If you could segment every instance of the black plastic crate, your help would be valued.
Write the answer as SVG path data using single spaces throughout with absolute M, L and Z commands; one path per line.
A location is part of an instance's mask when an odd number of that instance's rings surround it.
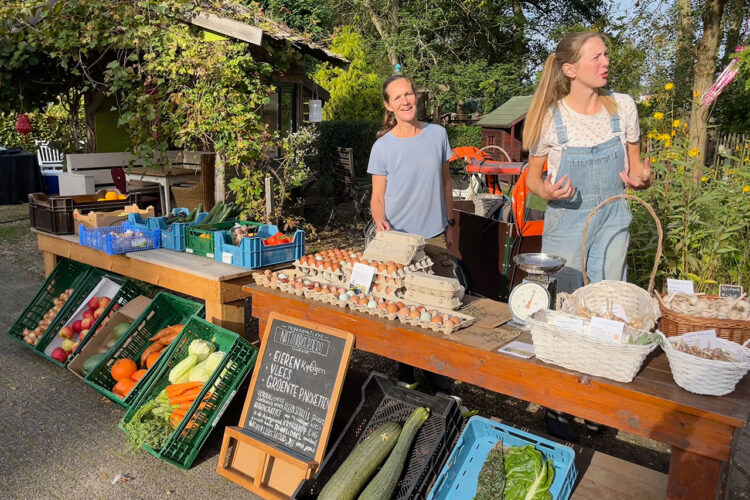
M 373 371 L 362 388 L 362 400 L 356 411 L 327 455 L 314 477 L 303 482 L 292 497 L 298 500 L 315 500 L 323 487 L 359 443 L 381 425 L 389 420 L 403 424 L 416 407 L 426 407 L 430 409 L 430 416 L 420 428 L 407 458 L 406 465 L 397 486 L 395 498 L 401 500 L 424 499 L 431 485 L 439 474 L 462 424 L 462 414 L 455 399 L 442 395 L 431 396 L 395 384 L 382 374 Z
M 125 206 L 137 203 L 139 197 L 135 194 L 130 194 L 124 199 L 104 201 L 97 201 L 106 195 L 107 190 L 101 190 L 94 194 L 67 196 L 49 196 L 43 193 L 30 193 L 28 196 L 31 226 L 42 231 L 55 234 L 73 234 L 75 230 L 75 222 L 73 216 L 74 209 L 84 212 L 95 211 L 110 211 L 123 210 Z

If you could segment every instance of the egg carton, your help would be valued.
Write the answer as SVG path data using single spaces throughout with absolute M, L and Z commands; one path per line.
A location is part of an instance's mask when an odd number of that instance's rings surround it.
M 298 260 L 294 262 L 295 269 L 296 269 L 314 278 L 334 283 L 345 283 L 347 278 L 346 273 L 341 270 L 336 271 L 323 269 L 319 267 L 303 264 Z
M 398 269 L 394 272 L 388 272 L 378 271 L 374 274 L 378 279 L 382 278 L 403 279 L 410 273 L 420 271 L 427 273 L 432 273 L 433 261 L 423 252 L 419 252 L 417 256 L 411 263 L 403 266 L 402 269 Z M 351 275 L 353 264 L 347 261 L 342 268 L 348 275 Z M 373 261 L 378 264 L 378 267 L 387 263 L 384 261 Z
M 402 296 L 407 300 L 431 307 L 455 310 L 459 308 L 462 303 L 460 298 L 451 296 L 452 297 L 446 297 L 434 294 L 435 293 L 424 293 L 415 291 L 408 286 Z
M 462 288 L 457 278 L 450 278 L 416 271 L 410 273 L 404 278 L 404 282 L 407 287 L 419 291 L 424 291 L 428 293 L 433 291 L 447 297 L 453 296 L 459 292 Z
M 377 299 L 384 299 L 392 301 L 403 301 L 404 297 L 404 290 L 400 289 L 391 290 L 390 293 L 384 290 L 385 288 L 378 290 L 374 285 L 370 290 L 370 294 Z

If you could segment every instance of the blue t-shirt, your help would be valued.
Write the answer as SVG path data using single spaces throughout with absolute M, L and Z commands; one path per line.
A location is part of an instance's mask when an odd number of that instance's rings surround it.
M 446 130 L 439 125 L 425 123 L 421 133 L 415 136 L 406 138 L 396 137 L 390 131 L 374 143 L 369 159 L 368 173 L 375 175 L 385 175 L 387 179 L 385 198 L 386 218 L 394 230 L 421 235 L 426 238 L 431 238 L 443 232 L 447 224 L 445 202 L 442 181 L 442 166 L 453 154 L 449 142 Z

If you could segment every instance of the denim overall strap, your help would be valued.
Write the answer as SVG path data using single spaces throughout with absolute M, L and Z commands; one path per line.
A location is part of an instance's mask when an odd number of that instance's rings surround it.
M 592 209 L 609 197 L 624 192 L 624 185 L 618 174 L 625 168 L 625 151 L 621 138 L 620 118 L 618 114 L 611 115 L 612 138 L 593 146 L 569 146 L 561 141 L 568 142 L 567 131 L 560 112 L 555 110 L 555 127 L 562 146 L 561 157 L 557 178 L 567 175 L 576 191 L 570 199 L 549 201 L 545 212 L 544 231 L 542 242 L 542 252 L 561 256 L 567 260 L 566 266 L 558 275 L 558 291 L 572 291 L 582 285 L 581 254 L 581 242 L 584 223 Z M 619 200 L 603 207 L 596 213 L 589 226 L 586 243 L 588 275 L 592 282 L 608 279 L 620 280 L 625 278 L 625 260 L 629 239 L 629 228 L 632 217 L 626 200 Z
M 559 106 L 556 106 L 554 112 L 554 121 L 558 142 L 565 147 L 565 145 L 568 141 L 567 130 L 562 119 Z

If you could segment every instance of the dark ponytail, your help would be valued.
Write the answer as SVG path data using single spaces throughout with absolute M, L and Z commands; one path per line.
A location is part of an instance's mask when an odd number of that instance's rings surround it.
M 376 139 L 378 139 L 389 132 L 391 130 L 397 125 L 397 121 L 393 112 L 386 109 L 385 111 L 383 123 L 380 130 L 376 133 Z M 399 73 L 397 73 L 390 76 L 384 83 L 382 89 L 382 93 L 384 102 L 388 102 L 389 98 L 387 91 L 387 87 L 393 82 L 400 79 L 405 79 L 409 81 L 414 92 L 415 87 L 413 81 L 408 77 Z

